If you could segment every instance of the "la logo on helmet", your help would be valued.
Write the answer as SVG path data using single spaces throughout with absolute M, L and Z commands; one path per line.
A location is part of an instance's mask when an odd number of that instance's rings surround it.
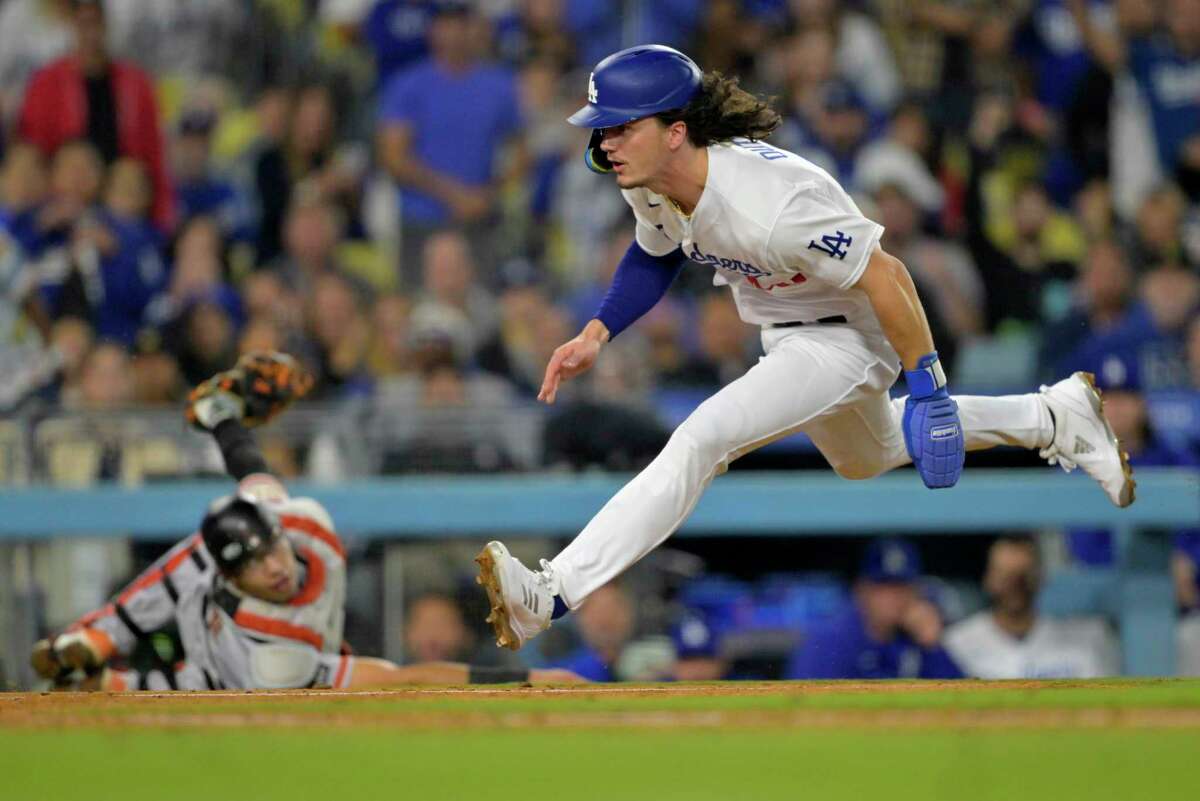
M 598 95 L 594 80 L 594 73 L 589 74 L 588 97 L 588 101 L 594 104 L 598 102 Z

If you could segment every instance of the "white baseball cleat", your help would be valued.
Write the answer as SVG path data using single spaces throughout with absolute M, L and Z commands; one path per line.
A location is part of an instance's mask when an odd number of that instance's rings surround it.
M 1057 464 L 1067 472 L 1079 467 L 1098 482 L 1115 505 L 1122 508 L 1134 503 L 1136 486 L 1127 453 L 1122 451 L 1118 439 L 1103 414 L 1103 402 L 1099 391 L 1095 386 L 1093 373 L 1077 372 L 1051 386 L 1040 386 L 1040 393 L 1053 415 L 1055 427 L 1052 443 L 1038 453 L 1052 465 Z
M 509 554 L 507 548 L 498 541 L 489 542 L 474 560 L 480 565 L 476 581 L 486 589 L 491 609 L 487 619 L 495 631 L 498 646 L 517 650 L 539 633 L 549 627 L 553 610 L 556 585 L 549 564 L 545 559 L 541 561 L 542 571 L 534 573 Z

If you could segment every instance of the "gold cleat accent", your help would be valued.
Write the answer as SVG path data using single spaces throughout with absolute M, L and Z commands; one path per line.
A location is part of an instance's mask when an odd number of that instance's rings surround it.
M 1102 392 L 1095 386 L 1095 376 L 1092 372 L 1082 371 L 1080 373 L 1092 395 L 1092 404 L 1104 423 L 1108 438 L 1118 452 L 1125 481 L 1125 485 L 1122 489 L 1119 498 L 1119 507 L 1124 508 L 1129 506 L 1135 501 L 1136 487 L 1128 452 L 1121 449 L 1121 442 L 1116 436 L 1104 415 L 1104 402 Z
M 496 575 L 494 558 L 486 546 L 477 556 L 475 560 L 479 566 L 479 573 L 476 578 L 477 583 L 485 588 L 492 611 L 485 621 L 490 623 L 497 638 L 497 646 L 514 650 L 520 649 L 520 641 L 511 628 L 503 603 L 503 596 Z

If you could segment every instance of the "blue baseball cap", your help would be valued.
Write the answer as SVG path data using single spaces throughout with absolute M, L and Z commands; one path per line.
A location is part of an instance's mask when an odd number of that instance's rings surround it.
M 860 578 L 875 582 L 886 583 L 905 583 L 917 580 L 923 571 L 918 550 L 910 541 L 899 538 L 874 539 L 868 546 L 860 567 Z
M 1142 389 L 1139 360 L 1135 352 L 1116 350 L 1098 354 L 1092 363 L 1084 368 L 1094 373 L 1096 386 L 1102 391 L 1115 391 L 1138 392 Z
M 714 630 L 703 617 L 694 613 L 688 613 L 671 629 L 671 639 L 678 659 L 717 658 L 720 641 Z

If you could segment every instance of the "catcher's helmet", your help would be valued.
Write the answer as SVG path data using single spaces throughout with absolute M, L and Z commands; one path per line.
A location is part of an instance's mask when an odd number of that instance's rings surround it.
M 602 129 L 619 125 L 665 111 L 683 107 L 694 97 L 701 84 L 702 72 L 688 56 L 672 48 L 661 45 L 642 45 L 617 52 L 599 62 L 589 77 L 588 104 L 567 119 L 571 125 L 595 129 L 585 152 L 585 164 L 596 173 L 607 173 L 613 169 L 600 146 Z
M 282 536 L 282 527 L 276 514 L 262 501 L 251 495 L 239 493 L 219 498 L 210 505 L 201 525 L 201 534 L 206 547 L 223 573 L 235 576 L 250 559 L 267 552 L 277 537 Z

